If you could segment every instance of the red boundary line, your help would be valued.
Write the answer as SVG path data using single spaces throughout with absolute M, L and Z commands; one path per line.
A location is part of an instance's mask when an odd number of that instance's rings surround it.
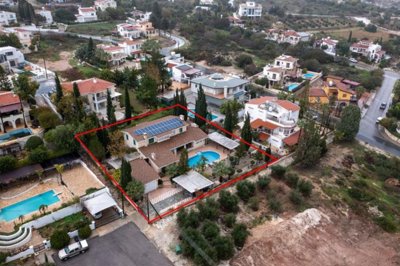
M 175 105 L 147 112 L 131 118 L 122 120 L 117 122 L 75 134 L 75 138 L 89 155 L 102 170 L 107 177 L 111 180 L 114 185 L 131 204 L 144 218 L 149 224 L 153 223 L 192 204 L 221 190 L 232 185 L 237 182 L 266 168 L 279 159 L 269 154 L 252 144 L 247 142 L 238 136 L 226 130 L 217 124 L 206 119 L 186 107 L 176 103 Z M 271 161 L 239 176 L 217 187 L 174 208 L 167 211 L 152 219 L 148 219 L 143 211 L 127 194 L 114 178 L 107 170 L 106 168 L 87 147 L 80 137 L 92 133 L 102 130 L 134 120 L 140 119 L 160 112 L 172 109 L 176 107 L 181 108 L 193 114 L 197 117 L 203 120 L 208 124 L 227 134 L 263 154 L 269 157 Z

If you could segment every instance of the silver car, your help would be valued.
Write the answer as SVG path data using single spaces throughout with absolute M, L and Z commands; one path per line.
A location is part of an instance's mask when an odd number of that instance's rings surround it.
M 82 253 L 84 253 L 89 249 L 88 244 L 86 240 L 81 240 L 83 241 L 76 242 L 59 251 L 58 255 L 59 259 L 63 261 L 67 260 L 72 257 L 73 257 Z

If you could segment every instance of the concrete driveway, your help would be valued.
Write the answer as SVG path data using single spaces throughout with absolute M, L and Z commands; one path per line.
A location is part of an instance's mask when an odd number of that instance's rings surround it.
M 89 251 L 72 258 L 65 262 L 61 262 L 58 258 L 56 253 L 53 255 L 56 265 L 69 266 L 92 266 L 104 266 L 108 265 L 119 266 L 145 266 L 172 266 L 172 263 L 158 251 L 154 245 L 145 237 L 135 224 L 131 222 L 102 237 L 96 237 L 88 241 L 89 245 Z

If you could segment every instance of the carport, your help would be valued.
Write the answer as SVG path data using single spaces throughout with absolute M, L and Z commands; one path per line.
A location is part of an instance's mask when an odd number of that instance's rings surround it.
M 240 144 L 237 142 L 217 132 L 213 132 L 213 133 L 208 134 L 208 139 L 212 141 L 229 150 L 233 150 L 239 146 Z
M 194 196 L 198 193 L 204 192 L 210 188 L 214 183 L 199 173 L 193 170 L 192 170 L 187 173 L 174 178 L 171 180 L 188 192 L 193 196 Z

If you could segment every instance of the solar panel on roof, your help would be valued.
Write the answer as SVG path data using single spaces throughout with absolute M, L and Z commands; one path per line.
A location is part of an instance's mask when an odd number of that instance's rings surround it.
M 164 121 L 161 122 L 153 125 L 148 126 L 144 128 L 133 131 L 135 135 L 141 135 L 145 133 L 149 136 L 154 136 L 179 127 L 183 126 L 183 122 L 178 118 L 172 118 L 172 119 Z

